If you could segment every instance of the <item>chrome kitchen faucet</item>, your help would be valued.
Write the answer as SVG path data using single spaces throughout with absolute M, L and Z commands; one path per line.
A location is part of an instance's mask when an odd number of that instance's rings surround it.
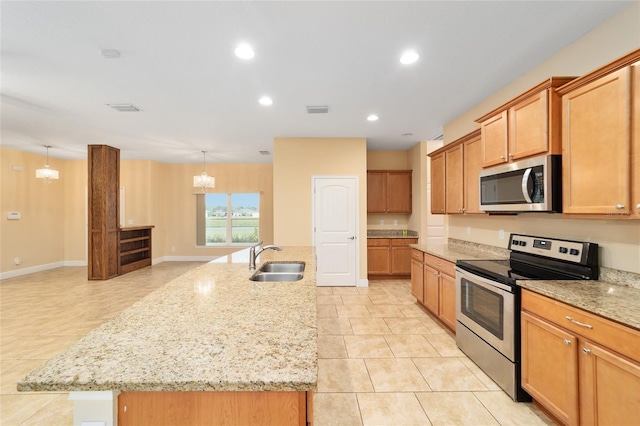
M 250 248 L 249 270 L 256 270 L 256 260 L 260 253 L 268 249 L 279 251 L 283 251 L 281 247 L 273 245 L 266 245 L 260 248 L 262 241 L 255 245 Z

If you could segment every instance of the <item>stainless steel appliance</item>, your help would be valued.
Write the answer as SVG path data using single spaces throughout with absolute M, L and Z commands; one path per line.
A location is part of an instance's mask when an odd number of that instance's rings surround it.
M 489 212 L 562 212 L 562 196 L 561 155 L 548 155 L 489 168 L 481 171 L 479 177 L 480 209 Z
M 499 385 L 515 401 L 530 401 L 530 396 L 521 388 L 520 375 L 520 287 L 516 286 L 515 281 L 541 279 L 556 280 L 597 279 L 599 271 L 598 262 L 598 244 L 517 234 L 511 234 L 509 241 L 510 256 L 508 260 L 459 260 L 456 264 L 456 341 L 459 348 Z

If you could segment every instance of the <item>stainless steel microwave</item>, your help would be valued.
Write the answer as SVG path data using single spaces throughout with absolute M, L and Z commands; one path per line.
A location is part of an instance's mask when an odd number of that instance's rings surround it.
M 480 209 L 487 212 L 562 212 L 562 198 L 561 155 L 547 155 L 494 167 L 481 171 L 479 175 Z

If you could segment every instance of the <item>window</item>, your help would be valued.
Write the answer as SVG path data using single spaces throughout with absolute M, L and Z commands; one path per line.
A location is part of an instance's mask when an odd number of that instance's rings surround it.
M 197 195 L 197 246 L 224 245 L 253 245 L 259 242 L 259 209 L 260 193 L 209 193 Z

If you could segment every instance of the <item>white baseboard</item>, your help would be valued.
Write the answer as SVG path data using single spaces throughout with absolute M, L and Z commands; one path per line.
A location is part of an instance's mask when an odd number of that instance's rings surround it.
M 0 273 L 0 279 L 6 279 L 34 273 L 66 266 L 65 262 L 61 261 L 57 262 L 19 269 L 13 271 L 9 271 Z
M 359 279 L 356 285 L 356 287 L 369 287 L 369 280 L 367 279 Z

